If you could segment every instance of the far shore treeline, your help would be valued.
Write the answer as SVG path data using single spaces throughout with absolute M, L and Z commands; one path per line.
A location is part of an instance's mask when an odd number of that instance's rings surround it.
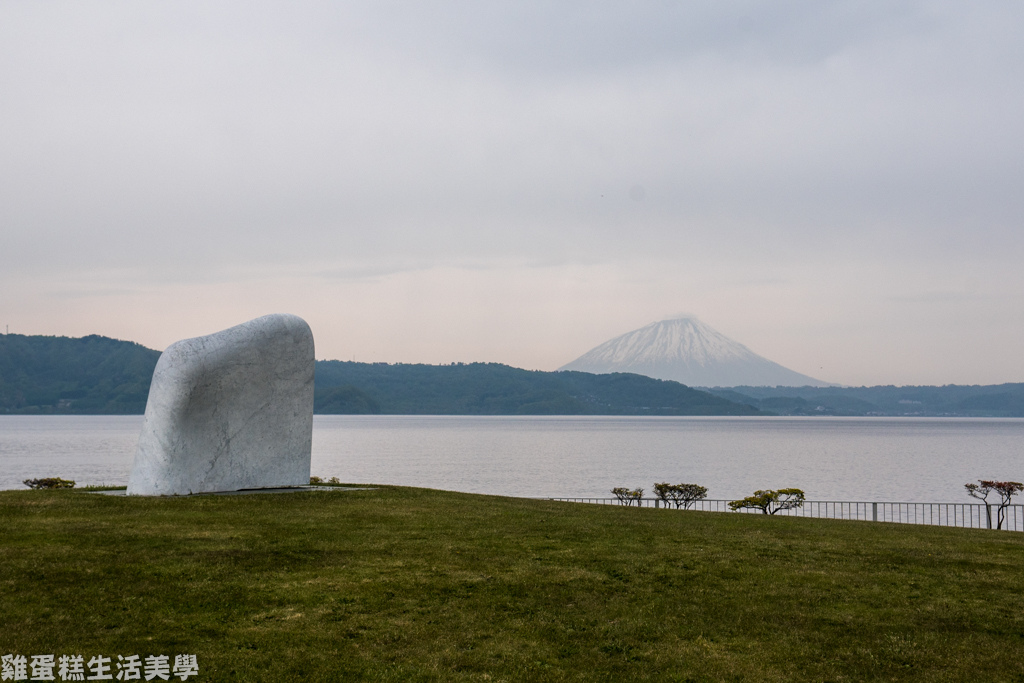
M 742 387 L 701 391 L 673 382 L 624 373 L 601 375 L 578 372 L 529 371 L 495 363 L 457 363 L 449 365 L 362 363 L 335 360 L 316 362 L 315 413 L 326 414 L 553 415 L 841 415 L 1024 417 L 1024 383 L 989 386 L 805 388 Z M 0 414 L 143 414 L 152 373 L 160 352 L 132 343 L 95 335 L 78 338 L 0 334 Z
M 602 375 L 529 371 L 490 362 L 439 366 L 407 364 L 372 364 L 335 361 L 317 361 L 314 412 L 332 414 L 601 415 L 757 415 L 758 409 L 675 383 L 630 374 Z M 94 335 L 82 338 L 11 335 L 0 335 L 0 414 L 143 414 L 152 373 L 160 353 L 137 344 Z

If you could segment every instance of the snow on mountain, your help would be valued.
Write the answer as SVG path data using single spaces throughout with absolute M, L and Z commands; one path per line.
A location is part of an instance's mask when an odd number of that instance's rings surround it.
M 598 374 L 617 372 L 635 373 L 659 379 L 672 380 L 691 386 L 713 387 L 750 386 L 831 386 L 824 382 L 788 369 L 756 354 L 745 346 L 728 338 L 695 318 L 681 318 L 654 323 L 607 341 L 559 369 L 580 371 Z

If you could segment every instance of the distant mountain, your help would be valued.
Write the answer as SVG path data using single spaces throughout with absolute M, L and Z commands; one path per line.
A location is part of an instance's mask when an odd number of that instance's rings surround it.
M 709 392 L 729 400 L 747 404 L 777 415 L 819 416 L 988 417 L 1024 417 L 1024 383 L 1012 383 L 1003 385 L 887 386 L 861 387 L 766 387 L 740 386 L 729 389 L 710 388 Z
M 740 386 L 699 391 L 682 385 L 635 374 L 529 371 L 493 363 L 430 365 L 316 361 L 314 411 L 319 414 L 586 415 L 755 415 L 1024 417 L 1024 383 L 987 386 L 824 387 Z M 143 414 L 153 370 L 160 353 L 135 343 L 93 335 L 82 338 L 0 335 L 0 414 Z
M 681 318 L 653 323 L 603 343 L 559 369 L 599 374 L 618 372 L 636 373 L 659 379 L 676 381 L 689 386 L 705 387 L 760 386 L 832 386 L 826 382 L 795 372 L 756 354 L 745 346 L 725 336 L 695 318 Z
M 329 414 L 578 415 L 757 415 L 758 409 L 677 384 L 629 374 L 602 375 L 529 371 L 492 363 L 457 364 L 445 366 L 317 361 L 313 411 Z M 78 338 L 13 335 L 0 335 L 0 414 L 143 414 L 153 370 L 160 353 L 134 343 L 97 336 Z
M 476 363 L 445 365 L 362 363 L 343 361 L 318 361 L 316 371 L 317 413 L 349 413 L 483 415 L 758 415 L 757 409 L 678 384 L 633 374 L 592 375 L 587 373 L 530 371 L 495 363 Z
M 160 353 L 135 343 L 95 335 L 79 338 L 0 334 L 0 413 L 21 413 L 140 414 L 144 412 L 153 371 Z

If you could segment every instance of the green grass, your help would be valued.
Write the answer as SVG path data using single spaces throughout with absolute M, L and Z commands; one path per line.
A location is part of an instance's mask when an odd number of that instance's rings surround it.
M 4 654 L 191 654 L 199 655 L 200 680 L 687 681 L 1024 681 L 1024 533 L 598 506 L 470 495 L 384 486 L 375 490 L 163 499 L 111 497 L 76 491 L 0 492 L 0 650 Z

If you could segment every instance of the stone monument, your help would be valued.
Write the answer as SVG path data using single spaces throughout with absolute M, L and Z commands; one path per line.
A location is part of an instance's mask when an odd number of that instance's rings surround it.
M 166 349 L 156 363 L 134 465 L 129 480 L 127 495 L 172 495 L 308 485 L 310 474 L 314 378 L 314 341 L 307 322 L 294 315 L 271 314 L 207 336 L 178 341 Z

